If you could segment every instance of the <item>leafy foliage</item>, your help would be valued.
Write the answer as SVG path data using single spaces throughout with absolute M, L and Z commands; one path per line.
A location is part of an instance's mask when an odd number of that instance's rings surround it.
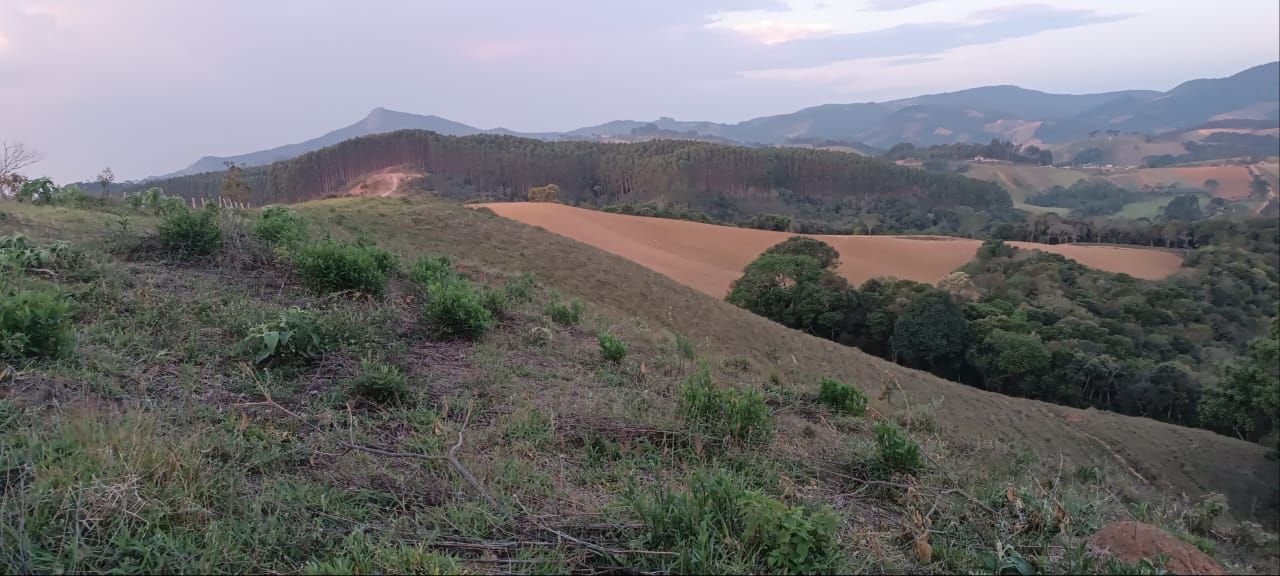
M 240 343 L 240 349 L 251 354 L 255 364 L 270 361 L 279 362 L 310 359 L 319 356 L 325 348 L 322 332 L 313 313 L 294 307 L 281 312 L 276 320 L 255 326 Z
M 819 401 L 837 411 L 857 416 L 865 415 L 868 400 L 860 390 L 851 385 L 846 384 L 832 378 L 824 377 L 820 384 Z
M 69 242 L 57 241 L 41 246 L 35 244 L 23 234 L 17 233 L 9 236 L 0 236 L 0 272 L 27 272 L 37 270 L 65 271 L 79 269 L 85 266 L 87 260 L 83 252 Z
M 735 388 L 720 388 L 715 385 L 708 365 L 704 360 L 693 374 L 688 377 L 680 387 L 679 396 L 679 414 L 686 419 L 697 429 L 716 437 L 730 437 L 743 442 L 763 442 L 769 440 L 774 432 L 771 412 L 760 393 L 753 390 L 742 390 Z
M 0 357 L 11 358 L 57 358 L 67 355 L 74 347 L 76 338 L 71 305 L 64 294 L 54 288 L 37 286 L 27 289 L 21 289 L 11 283 L 0 291 Z
M 569 305 L 562 302 L 554 301 L 547 304 L 545 312 L 552 321 L 558 324 L 569 326 L 575 325 L 580 321 L 583 310 L 583 305 L 581 301 L 575 299 Z
M 955 374 L 961 366 L 969 337 L 967 322 L 961 309 L 948 294 L 938 291 L 930 291 L 914 301 L 905 309 L 895 322 L 891 342 L 892 354 L 905 365 L 925 369 L 938 374 Z
M 484 335 L 494 327 L 495 321 L 492 312 L 486 307 L 484 298 L 479 290 L 464 279 L 453 277 L 434 281 L 426 286 L 427 299 L 422 308 L 423 321 L 444 336 L 453 338 L 474 339 Z
M 875 426 L 874 430 L 879 453 L 879 463 L 887 472 L 912 474 L 924 469 L 924 464 L 919 445 L 904 431 L 894 423 L 890 421 L 880 421 Z
M 626 357 L 627 351 L 627 346 L 621 339 L 607 332 L 601 332 L 598 337 L 602 357 L 607 361 L 616 363 L 620 362 Z
M 372 246 L 364 246 L 330 240 L 326 240 L 299 248 L 293 260 L 300 274 L 304 286 L 316 293 L 329 293 L 351 291 L 380 296 L 385 290 L 388 280 L 387 275 L 393 266 L 394 257 L 384 251 Z
M 183 209 L 172 214 L 165 218 L 158 227 L 159 238 L 171 255 L 180 260 L 191 261 L 209 258 L 219 252 L 223 245 L 223 233 L 216 221 L 214 211 L 209 209 L 194 211 Z
M 528 192 L 528 200 L 531 202 L 558 202 L 560 194 L 560 187 L 555 184 L 549 184 L 547 185 L 530 188 Z
M 839 264 L 839 253 L 835 248 L 819 240 L 802 236 L 794 236 L 767 249 L 763 254 L 785 254 L 801 256 L 807 256 L 814 259 L 822 269 L 831 269 Z
M 1217 384 L 1206 388 L 1199 407 L 1201 421 L 1206 425 L 1242 436 L 1254 436 L 1269 429 L 1274 433 L 1280 429 L 1280 318 L 1272 318 L 1269 337 L 1262 337 L 1252 340 L 1245 357 L 1226 367 L 1223 377 Z
M 262 209 L 254 226 L 254 236 L 261 240 L 275 246 L 293 247 L 301 243 L 306 238 L 306 228 L 305 223 L 299 215 L 291 209 L 281 206 L 270 206 Z
M 366 359 L 361 362 L 359 374 L 347 383 L 347 388 L 352 396 L 361 397 L 380 404 L 407 405 L 412 404 L 413 394 L 407 383 L 406 377 L 396 366 L 380 361 Z
M 852 308 L 854 292 L 842 277 L 822 267 L 818 260 L 806 255 L 766 253 L 747 266 L 742 277 L 734 282 L 726 301 L 792 328 L 833 339 L 837 339 L 844 329 L 847 311 Z
M 842 561 L 835 536 L 838 523 L 836 516 L 828 509 L 810 510 L 800 506 L 788 506 L 769 496 L 746 488 L 740 480 L 722 471 L 694 473 L 687 493 L 662 490 L 649 493 L 635 490 L 628 500 L 634 514 L 644 526 L 636 547 L 644 549 L 671 550 L 677 554 L 664 569 L 687 574 L 725 573 L 814 574 L 838 572 Z

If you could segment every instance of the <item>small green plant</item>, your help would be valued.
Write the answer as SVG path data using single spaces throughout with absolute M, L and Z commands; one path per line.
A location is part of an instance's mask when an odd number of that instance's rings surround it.
M 274 246 L 292 247 L 301 243 L 306 237 L 305 221 L 294 211 L 282 206 L 270 206 L 263 209 L 254 225 L 253 235 L 260 240 Z
M 522 274 L 520 276 L 507 280 L 503 290 L 511 301 L 516 302 L 528 302 L 532 300 L 534 291 L 537 285 L 536 277 L 532 274 Z
M 1229 510 L 1226 498 L 1221 493 L 1207 493 L 1187 512 L 1186 519 L 1187 527 L 1196 534 L 1205 535 L 1211 534 L 1217 520 Z
M 349 381 L 347 385 L 348 392 L 351 396 L 364 398 L 380 404 L 390 404 L 407 406 L 413 404 L 413 394 L 407 383 L 406 377 L 396 366 L 383 362 L 366 359 L 361 362 L 359 375 Z
M 456 277 L 458 273 L 454 272 L 452 260 L 446 256 L 423 256 L 414 261 L 408 269 L 408 275 L 410 279 L 424 287 Z
M 502 290 L 497 290 L 485 288 L 480 290 L 481 299 L 484 306 L 496 320 L 506 317 L 511 303 L 507 293 Z
M 218 253 L 223 247 L 223 233 L 215 220 L 213 211 L 207 210 L 193 211 L 184 209 L 175 212 L 164 219 L 158 227 L 159 238 L 169 253 L 179 260 L 186 261 L 194 261 L 208 258 Z
M 644 528 L 636 546 L 646 549 L 672 551 L 674 556 L 655 556 L 661 570 L 682 573 L 753 573 L 800 574 L 838 573 L 843 563 L 835 537 L 839 522 L 834 513 L 825 508 L 810 510 L 800 506 L 788 506 L 768 495 L 748 489 L 741 480 L 724 471 L 716 470 L 709 473 L 698 471 L 690 480 L 688 493 L 660 490 L 646 493 L 634 490 L 628 495 L 628 503 Z
M 696 350 L 692 340 L 682 334 L 674 333 L 673 338 L 676 350 L 679 356 L 686 360 L 693 360 L 696 355 Z
M 304 286 L 317 294 L 350 291 L 380 296 L 386 289 L 390 263 L 395 257 L 377 248 L 327 240 L 314 244 L 305 246 L 298 251 L 294 260 L 301 277 Z
M 253 327 L 239 346 L 243 353 L 251 353 L 255 364 L 267 361 L 287 361 L 314 358 L 324 351 L 324 343 L 317 321 L 310 312 L 295 307 L 281 312 L 276 320 Z
M 72 310 L 66 296 L 53 289 L 18 289 L 10 287 L 0 292 L 0 356 L 8 358 L 57 358 L 68 354 L 75 346 L 75 330 L 72 321 Z
M 580 301 L 575 299 L 571 304 L 565 304 L 558 301 L 549 302 L 544 313 L 555 323 L 567 326 L 573 326 L 580 322 L 583 309 L 583 305 Z
M 617 363 L 622 361 L 626 357 L 628 349 L 626 345 L 622 340 L 607 332 L 603 332 L 598 335 L 598 339 L 602 356 L 607 361 Z
M 874 430 L 879 451 L 879 462 L 888 472 L 905 473 L 916 473 L 924 468 L 920 447 L 909 435 L 893 422 L 887 421 L 881 421 L 876 424 Z
M 856 416 L 863 416 L 866 411 L 868 401 L 865 395 L 857 388 L 834 379 L 825 377 L 821 380 L 818 400 L 834 410 Z
M 23 272 L 35 270 L 75 270 L 86 266 L 87 259 L 83 252 L 67 241 L 57 241 L 41 246 L 34 243 L 23 234 L 18 233 L 7 236 L 0 236 L 0 272 L 6 271 Z
M 771 438 L 774 431 L 771 412 L 762 395 L 754 390 L 741 390 L 734 388 L 719 388 L 715 386 L 708 364 L 704 360 L 698 368 L 681 386 L 679 396 L 679 414 L 691 423 L 696 429 L 714 436 L 729 437 L 746 442 L 764 442 Z
M 495 321 L 480 292 L 468 282 L 459 278 L 455 278 L 437 282 L 427 287 L 427 300 L 422 309 L 423 320 L 442 335 L 452 338 L 474 339 L 484 335 L 494 327 Z

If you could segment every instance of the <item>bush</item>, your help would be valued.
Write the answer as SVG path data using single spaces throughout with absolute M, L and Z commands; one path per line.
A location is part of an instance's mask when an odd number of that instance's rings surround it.
M 363 360 L 361 364 L 360 374 L 349 381 L 347 387 L 350 395 L 356 397 L 362 397 L 380 404 L 412 405 L 413 401 L 413 396 L 403 373 L 396 367 L 387 363 L 368 360 Z
M 456 277 L 452 262 L 447 256 L 424 256 L 417 259 L 409 268 L 408 272 L 409 278 L 424 288 L 432 284 Z
M 510 306 L 510 301 L 507 293 L 503 290 L 486 289 L 480 289 L 481 301 L 484 306 L 496 321 L 506 316 Z
M 819 401 L 837 411 L 859 416 L 865 415 L 868 399 L 859 389 L 831 378 L 822 378 L 820 388 Z
M 690 573 L 753 573 L 798 574 L 839 573 L 842 561 L 835 536 L 839 524 L 837 516 L 826 508 L 811 511 L 801 506 L 788 506 L 768 495 L 746 488 L 741 481 L 723 471 L 694 473 L 687 494 L 664 490 L 651 493 L 632 492 L 628 498 L 632 510 L 644 527 L 636 548 L 674 552 L 676 556 L 656 556 L 657 561 L 668 564 L 654 567 L 664 572 Z
M 219 252 L 223 244 L 223 233 L 215 221 L 213 211 L 209 210 L 192 211 L 183 209 L 175 212 L 164 219 L 158 227 L 159 237 L 166 249 L 179 260 L 190 261 L 205 259 Z
M 905 432 L 894 423 L 887 421 L 881 421 L 875 425 L 874 429 L 879 450 L 879 462 L 887 472 L 906 473 L 916 473 L 924 468 L 921 452 L 918 444 Z
M 7 270 L 18 272 L 23 272 L 40 269 L 53 270 L 73 270 L 81 268 L 87 263 L 87 259 L 82 251 L 66 241 L 56 241 L 47 245 L 39 246 L 33 243 L 24 235 L 17 233 L 12 235 L 0 237 L 0 272 Z
M 306 237 L 305 223 L 295 211 L 282 206 L 270 206 L 261 211 L 254 227 L 254 236 L 260 240 L 272 245 L 290 247 L 300 244 Z
M 1187 514 L 1186 522 L 1189 529 L 1198 535 L 1211 535 L 1217 520 L 1229 510 L 1226 498 L 1222 494 L 1216 493 L 1209 493 L 1202 497 Z
M 533 292 L 536 287 L 536 279 L 534 275 L 530 274 L 524 274 L 513 279 L 508 279 L 503 289 L 511 300 L 517 302 L 529 302 L 533 297 Z
M 578 300 L 574 300 L 571 304 L 567 305 L 558 301 L 549 303 L 546 308 L 546 314 L 555 323 L 568 326 L 576 325 L 580 321 L 583 308 L 582 303 Z
M 380 296 L 386 289 L 388 272 L 393 268 L 394 256 L 372 246 L 363 246 L 328 240 L 301 248 L 294 260 L 302 279 L 303 285 L 313 292 L 326 293 L 353 291 Z
M 803 256 L 808 256 L 815 259 L 823 269 L 833 268 L 839 264 L 839 253 L 834 247 L 815 239 L 802 236 L 794 236 L 767 249 L 763 254 L 785 254 Z
M 680 387 L 678 414 L 685 418 L 698 430 L 719 437 L 729 437 L 746 442 L 765 442 L 771 438 L 774 430 L 770 410 L 761 394 L 755 391 L 715 387 L 709 368 L 705 360 L 694 373 Z
M 599 333 L 598 339 L 602 356 L 607 361 L 617 363 L 622 361 L 625 357 L 628 351 L 625 343 L 620 339 L 606 332 Z
M 485 305 L 484 298 L 478 290 L 465 280 L 454 278 L 437 282 L 427 287 L 427 300 L 422 309 L 423 320 L 446 337 L 470 339 L 478 338 L 493 328 L 495 323 L 493 315 Z
M 71 306 L 66 297 L 53 289 L 17 289 L 10 286 L 0 293 L 0 356 L 8 358 L 57 358 L 66 355 L 74 348 L 75 336 Z
M 254 362 L 259 363 L 270 360 L 275 361 L 287 361 L 313 358 L 321 354 L 324 348 L 324 344 L 320 329 L 314 317 L 310 312 L 295 307 L 281 312 L 277 320 L 255 326 L 240 344 L 241 353 L 252 353 Z

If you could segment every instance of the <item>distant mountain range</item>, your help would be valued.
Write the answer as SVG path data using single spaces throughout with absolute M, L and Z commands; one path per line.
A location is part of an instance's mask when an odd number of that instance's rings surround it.
M 621 120 L 559 133 L 519 133 L 501 128 L 485 130 L 432 115 L 424 116 L 376 108 L 359 122 L 300 143 L 228 157 L 205 156 L 188 167 L 160 178 L 224 170 L 226 161 L 253 167 L 291 158 L 355 137 L 406 129 L 418 129 L 458 136 L 486 133 L 505 134 L 549 140 L 635 141 L 662 138 L 681 138 L 750 145 L 798 145 L 819 142 L 845 143 L 853 149 L 886 148 L 901 142 L 925 145 L 988 141 L 996 137 L 1020 144 L 1058 144 L 1087 137 L 1092 133 L 1111 131 L 1153 134 L 1191 129 L 1209 122 L 1233 119 L 1273 121 L 1280 128 L 1280 61 L 1250 68 L 1226 78 L 1190 80 L 1166 92 L 1135 90 L 1083 95 L 1051 94 L 1003 84 L 877 103 L 827 104 L 780 115 L 762 117 L 731 124 L 663 118 L 650 122 Z

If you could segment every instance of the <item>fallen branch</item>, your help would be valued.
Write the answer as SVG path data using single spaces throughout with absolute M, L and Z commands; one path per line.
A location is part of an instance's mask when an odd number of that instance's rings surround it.
M 456 453 L 463 443 L 463 433 L 469 421 L 471 410 L 470 405 L 458 434 L 457 442 L 450 447 L 446 454 L 440 455 L 393 451 L 362 445 L 350 440 L 342 442 L 344 447 L 371 454 L 394 458 L 407 458 L 431 461 L 445 461 L 456 471 L 491 505 L 496 507 L 497 503 L 474 476 L 456 459 Z M 291 416 L 322 435 L 325 431 L 298 414 L 286 408 L 275 401 L 253 371 L 246 364 L 241 363 L 242 368 L 254 381 L 266 401 L 237 404 L 238 407 L 263 406 L 273 408 Z

